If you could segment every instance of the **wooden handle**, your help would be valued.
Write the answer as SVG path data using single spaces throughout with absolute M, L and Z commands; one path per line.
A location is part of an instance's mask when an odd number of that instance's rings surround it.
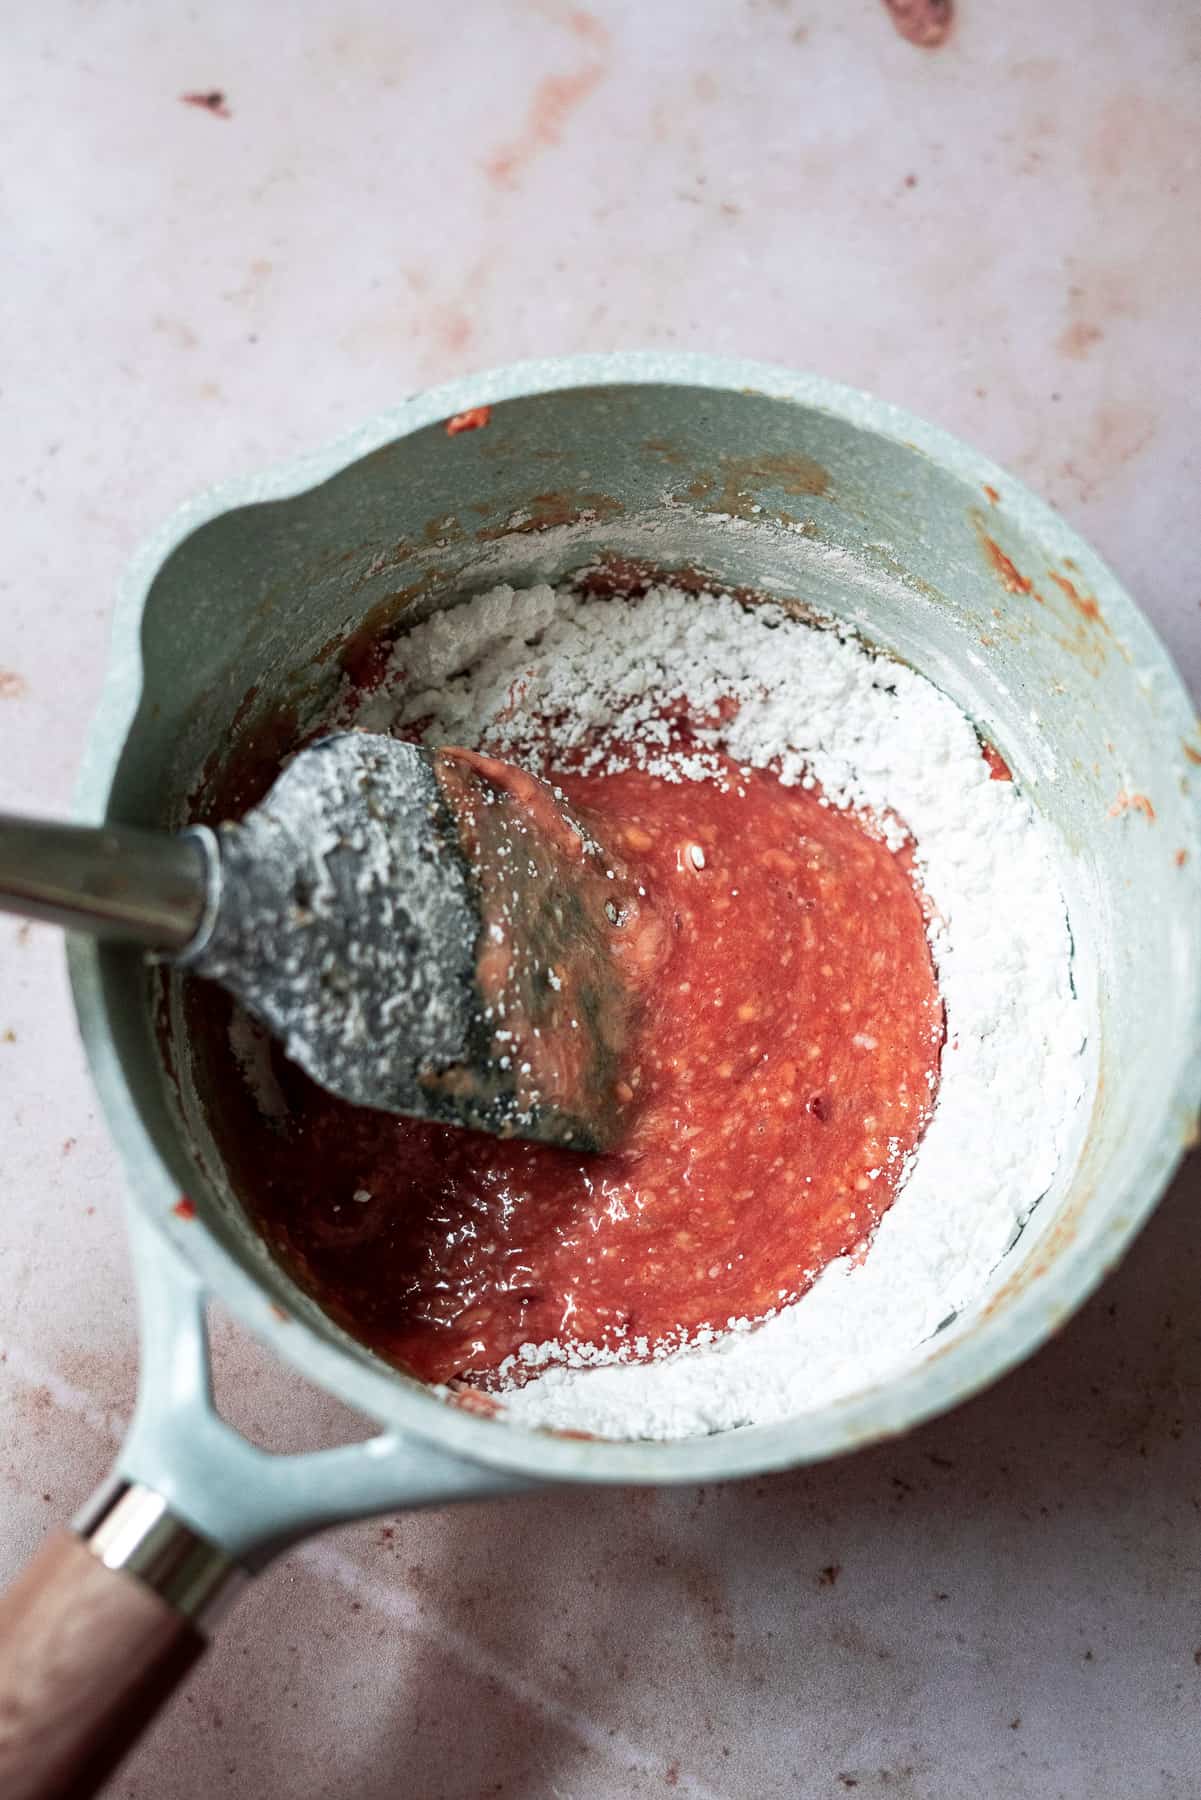
M 5 1800 L 79 1800 L 94 1793 L 200 1655 L 206 1642 L 194 1625 L 132 1575 L 107 1568 L 74 1534 L 61 1528 L 52 1533 L 28 1567 L 0 1599 L 0 1795 Z

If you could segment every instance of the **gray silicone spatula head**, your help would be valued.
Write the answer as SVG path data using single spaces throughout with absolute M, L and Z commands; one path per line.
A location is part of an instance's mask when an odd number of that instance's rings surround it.
M 325 738 L 298 753 L 254 812 L 219 829 L 219 879 L 210 929 L 183 960 L 194 972 L 220 981 L 281 1040 L 289 1056 L 321 1085 L 359 1104 L 587 1149 L 613 1143 L 629 1091 L 620 1072 L 636 1002 L 637 970 L 654 951 L 658 928 L 635 884 L 567 813 L 552 788 L 519 770 L 461 750 L 428 751 L 384 736 L 355 732 Z

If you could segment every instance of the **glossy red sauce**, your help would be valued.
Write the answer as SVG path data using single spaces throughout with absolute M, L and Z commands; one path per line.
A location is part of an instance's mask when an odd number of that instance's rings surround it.
M 617 1151 L 590 1156 L 352 1108 L 319 1090 L 275 1049 L 271 1061 L 287 1113 L 271 1122 L 243 1100 L 213 1119 L 234 1178 L 270 1239 L 325 1306 L 360 1338 L 427 1379 L 484 1381 L 524 1343 L 550 1340 L 636 1350 L 765 1314 L 802 1293 L 831 1258 L 861 1247 L 893 1199 L 905 1157 L 918 1141 L 932 1106 L 944 1023 L 919 900 L 908 865 L 856 817 L 823 804 L 819 794 L 726 764 L 723 780 L 669 782 L 642 772 L 556 776 L 573 807 L 641 885 L 668 929 L 668 944 L 644 999 L 621 1094 L 629 1131 Z

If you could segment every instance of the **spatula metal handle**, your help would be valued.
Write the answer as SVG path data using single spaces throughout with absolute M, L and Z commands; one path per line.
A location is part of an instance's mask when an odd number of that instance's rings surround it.
M 165 953 L 179 953 L 192 943 L 206 920 L 212 876 L 211 838 L 201 831 L 174 836 L 121 825 L 90 827 L 43 821 L 0 813 L 0 909 L 98 936 L 135 943 Z

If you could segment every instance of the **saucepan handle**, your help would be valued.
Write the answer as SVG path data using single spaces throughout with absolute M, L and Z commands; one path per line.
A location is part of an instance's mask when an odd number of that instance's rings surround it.
M 76 1521 L 74 1530 L 54 1530 L 25 1571 L 0 1599 L 0 1794 L 7 1800 L 80 1800 L 94 1793 L 195 1662 L 205 1646 L 202 1623 L 211 1622 L 219 1603 L 244 1582 L 244 1572 L 231 1555 L 176 1515 L 159 1492 L 141 1483 L 118 1477 L 105 1484 Z
M 299 1454 L 274 1455 L 244 1440 L 215 1410 L 212 1399 L 203 1287 L 156 1228 L 137 1209 L 130 1215 L 144 1348 L 137 1408 L 113 1478 L 77 1518 L 74 1531 L 56 1531 L 0 1601 L 0 1800 L 83 1800 L 95 1792 L 205 1648 L 205 1630 L 249 1576 L 311 1531 L 371 1514 L 528 1491 L 535 1481 L 465 1461 L 451 1452 L 386 1431 L 362 1441 Z M 263 1326 L 272 1303 L 262 1295 Z
M 8 1800 L 79 1800 L 94 1793 L 200 1655 L 205 1641 L 195 1624 L 133 1573 L 108 1567 L 77 1534 L 61 1528 L 53 1532 L 13 1586 L 0 1599 L 0 1793 Z

